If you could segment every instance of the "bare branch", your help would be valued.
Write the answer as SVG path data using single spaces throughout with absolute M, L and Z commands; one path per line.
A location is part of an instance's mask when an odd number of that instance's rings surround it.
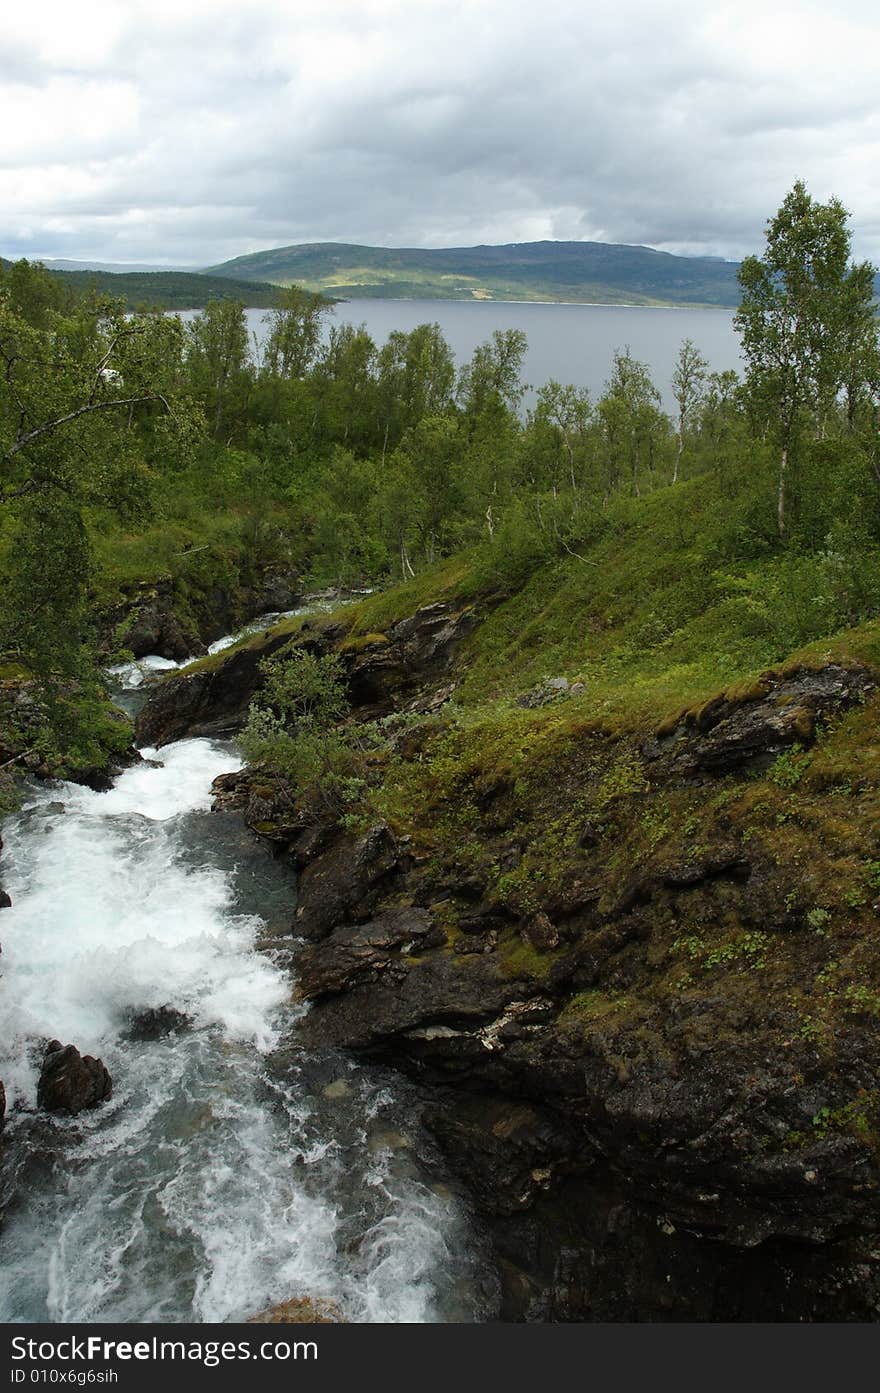
M 88 413 L 147 402 L 160 401 L 168 412 L 172 415 L 167 400 L 160 394 L 154 393 L 102 402 L 90 402 L 52 421 L 46 422 L 18 438 L 13 446 L 4 453 L 2 459 L 9 459 L 24 449 L 36 439 Z

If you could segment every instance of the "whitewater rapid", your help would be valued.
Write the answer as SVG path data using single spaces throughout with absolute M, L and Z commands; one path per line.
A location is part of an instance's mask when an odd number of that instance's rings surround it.
M 419 1133 L 407 1085 L 358 1067 L 345 1057 L 299 1052 L 289 970 L 290 948 L 257 953 L 254 942 L 291 914 L 290 873 L 248 837 L 235 815 L 210 813 L 211 780 L 239 764 L 230 747 L 198 738 L 151 751 L 103 794 L 72 784 L 41 787 L 4 827 L 3 879 L 14 904 L 1 914 L 0 1071 L 9 1099 L 4 1185 L 11 1198 L 0 1243 L 0 1319 L 7 1321 L 234 1321 L 296 1296 L 330 1300 L 352 1321 L 474 1320 L 485 1314 L 491 1281 L 460 1199 L 436 1178 L 429 1147 Z M 40 1058 L 50 1037 L 102 1058 L 114 1081 L 111 1101 L 75 1118 L 49 1118 L 34 1109 Z M 131 1038 L 137 1014 L 163 1005 L 185 1014 L 189 1026 L 160 1040 Z

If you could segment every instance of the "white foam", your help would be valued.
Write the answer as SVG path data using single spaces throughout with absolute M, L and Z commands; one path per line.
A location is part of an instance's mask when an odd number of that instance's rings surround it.
M 127 770 L 107 794 L 68 784 L 61 791 L 65 812 L 56 811 L 59 794 L 54 789 L 29 806 L 29 816 L 7 832 L 8 881 L 13 903 L 4 920 L 4 1004 L 0 1013 L 0 1071 L 11 1097 L 33 1102 L 33 1065 L 28 1056 L 28 1041 L 60 1035 L 90 1054 L 107 1047 L 129 1011 L 171 1003 L 204 1025 L 217 1024 L 231 1040 L 250 1040 L 263 1050 L 275 1040 L 274 1013 L 290 992 L 285 977 L 270 960 L 251 951 L 259 921 L 233 913 L 229 876 L 211 867 L 185 864 L 173 821 L 181 814 L 210 806 L 210 779 L 237 761 L 225 750 L 205 740 L 190 740 L 168 748 L 158 769 L 146 764 Z
M 361 1070 L 350 1068 L 352 1087 L 341 1103 L 263 1081 L 263 1055 L 291 1019 L 288 975 L 252 946 L 262 920 L 235 912 L 233 876 L 193 857 L 214 776 L 239 764 L 226 748 L 205 740 L 187 740 L 149 754 L 162 762 L 131 767 L 106 794 L 73 785 L 45 788 L 5 828 L 4 875 L 14 905 L 3 912 L 3 976 L 0 1000 L 0 1070 L 11 1106 L 10 1139 L 26 1132 L 36 1093 L 36 1058 L 46 1038 L 56 1036 L 104 1059 L 114 1080 L 113 1098 L 99 1109 L 53 1124 L 58 1160 L 8 1216 L 0 1256 L 0 1319 L 50 1321 L 233 1321 L 298 1295 L 336 1300 L 349 1320 L 416 1321 L 444 1318 L 438 1294 L 456 1287 L 469 1262 L 459 1207 L 409 1174 L 399 1174 L 390 1150 L 370 1151 L 367 1131 L 395 1101 L 387 1088 L 368 1085 Z M 125 1035 L 132 1011 L 169 1004 L 191 1017 L 194 1028 L 171 1039 L 132 1043 Z M 476 1298 L 461 1302 L 465 1316 L 479 1306 Z

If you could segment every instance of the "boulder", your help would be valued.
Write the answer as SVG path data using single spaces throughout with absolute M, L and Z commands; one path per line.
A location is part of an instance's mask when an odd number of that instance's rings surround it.
M 553 703 L 570 694 L 572 690 L 567 679 L 563 677 L 549 679 L 517 697 L 516 704 L 523 709 L 537 709 Z M 580 691 L 584 690 L 583 684 L 578 684 Z
M 55 1039 L 47 1047 L 38 1084 L 37 1098 L 38 1106 L 48 1112 L 61 1112 L 75 1115 L 84 1110 L 93 1108 L 111 1097 L 112 1085 L 110 1076 L 102 1061 L 89 1055 L 82 1056 L 77 1048 L 70 1044 L 63 1046 Z

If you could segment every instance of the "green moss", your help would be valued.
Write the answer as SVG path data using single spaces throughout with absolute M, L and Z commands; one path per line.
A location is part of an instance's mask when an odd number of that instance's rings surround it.
M 595 1027 L 610 1024 L 625 1016 L 633 1003 L 624 995 L 611 995 L 595 990 L 578 992 L 568 999 L 558 1019 L 559 1026 L 568 1031 L 589 1032 Z
M 352 637 L 374 634 L 385 634 L 394 624 L 407 617 L 423 606 L 444 601 L 463 601 L 474 598 L 480 590 L 472 554 L 463 553 L 427 569 L 412 580 L 384 591 L 379 591 L 345 608 L 344 613 Z
M 339 649 L 340 653 L 349 653 L 358 654 L 372 649 L 386 646 L 389 641 L 387 635 L 378 633 L 368 633 L 347 638 L 340 644 Z
M 29 680 L 32 676 L 27 667 L 18 662 L 12 661 L 7 661 L 0 664 L 0 682 L 8 682 L 13 684 L 17 684 Z
M 499 941 L 496 951 L 500 965 L 505 975 L 516 978 L 526 977 L 542 981 L 546 978 L 554 962 L 559 956 L 558 950 L 541 954 L 517 934 L 509 938 L 503 937 Z

